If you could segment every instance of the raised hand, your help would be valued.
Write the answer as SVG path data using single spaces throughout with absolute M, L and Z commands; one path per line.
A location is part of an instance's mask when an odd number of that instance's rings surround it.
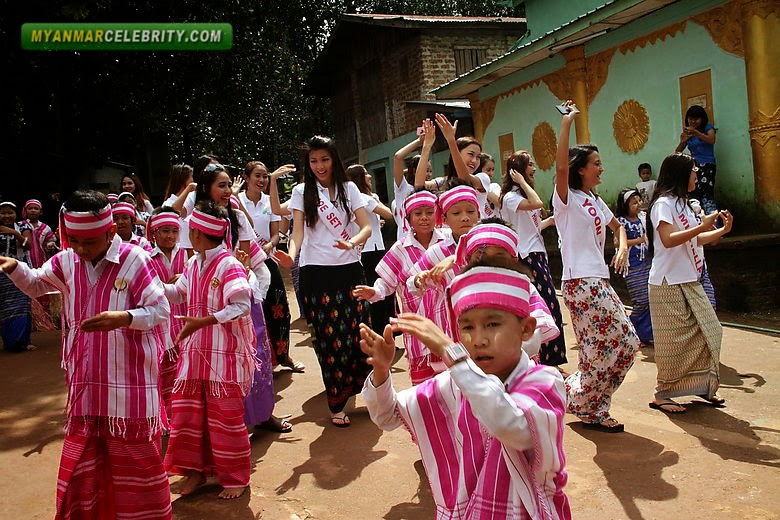
M 237 196 L 240 192 L 245 183 L 243 176 L 238 176 L 233 180 L 231 188 L 233 195 Z
M 365 324 L 361 323 L 359 326 L 361 339 L 360 344 L 361 350 L 368 356 L 367 361 L 374 369 L 374 373 L 372 376 L 372 383 L 376 386 L 381 385 L 389 376 L 389 372 L 395 357 L 395 344 L 393 336 L 393 328 L 389 325 L 385 326 L 382 337 Z
M 434 123 L 429 119 L 425 119 L 422 123 L 422 125 L 424 132 L 422 136 L 423 142 L 423 146 L 432 147 L 435 141 L 436 137 L 436 131 Z
M 440 357 L 442 357 L 447 346 L 454 343 L 434 322 L 427 318 L 414 313 L 402 313 L 396 318 L 389 318 L 393 331 L 400 331 L 414 336 L 429 348 L 431 352 Z
M 369 300 L 375 296 L 376 292 L 372 287 L 364 285 L 357 285 L 352 292 L 353 297 L 359 300 Z
M 282 176 L 295 171 L 296 167 L 292 164 L 288 164 L 281 166 L 273 172 L 270 175 L 271 180 L 276 180 Z
M 457 129 L 458 121 L 456 121 L 454 125 L 449 121 L 445 115 L 436 112 L 435 116 L 437 125 L 440 129 L 445 138 L 449 141 L 455 139 Z

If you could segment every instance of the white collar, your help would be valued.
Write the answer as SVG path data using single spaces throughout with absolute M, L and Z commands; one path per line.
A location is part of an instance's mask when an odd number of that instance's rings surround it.
M 525 351 L 521 349 L 521 358 L 516 366 L 503 383 L 504 383 L 506 389 L 508 389 L 513 385 L 515 381 L 527 372 L 533 366 L 531 361 L 529 357 Z
M 195 255 L 200 265 L 201 269 L 205 269 L 207 265 L 209 265 L 216 256 L 227 250 L 224 242 L 217 246 L 208 250 L 203 254 L 196 252 Z

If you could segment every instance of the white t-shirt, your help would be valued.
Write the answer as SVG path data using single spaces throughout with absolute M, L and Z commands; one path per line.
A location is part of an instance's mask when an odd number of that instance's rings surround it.
M 261 194 L 261 197 L 257 204 L 256 204 L 248 198 L 245 192 L 241 192 L 238 196 L 251 218 L 254 225 L 254 229 L 259 237 L 263 239 L 263 243 L 270 241 L 270 222 L 280 222 L 282 218 L 272 212 L 270 204 L 270 196 L 264 193 Z
M 698 224 L 692 209 L 679 198 L 664 196 L 658 198 L 651 208 L 651 220 L 654 232 L 653 237 L 654 254 L 648 280 L 649 284 L 659 286 L 663 284 L 664 279 L 671 285 L 693 282 L 699 280 L 699 274 L 689 252 L 690 245 L 686 243 L 670 248 L 666 248 L 661 241 L 660 236 L 657 230 L 660 222 L 666 222 L 672 225 L 676 231 L 681 230 L 674 215 L 680 215 L 680 221 L 687 220 L 692 228 Z M 693 244 L 703 261 L 703 248 L 696 246 L 697 239 L 693 238 Z
M 636 184 L 636 188 L 639 193 L 642 200 L 642 208 L 646 209 L 649 205 L 651 199 L 656 185 L 656 180 L 651 180 L 647 181 L 641 181 Z
M 414 187 L 408 183 L 405 177 L 403 177 L 399 185 L 394 185 L 394 200 L 395 206 L 393 210 L 394 219 L 397 226 L 397 240 L 400 240 L 410 228 L 408 227 L 408 223 L 403 213 L 404 202 L 408 196 L 414 193 Z
M 362 250 L 363 252 L 372 251 L 384 250 L 385 248 L 381 231 L 380 218 L 374 211 L 378 205 L 378 198 L 376 194 L 368 195 L 364 193 L 360 193 L 366 204 L 366 210 L 369 214 L 369 219 L 372 231 L 371 235 L 365 244 Z
M 345 250 L 334 247 L 337 237 L 320 215 L 315 225 L 311 228 L 304 221 L 304 236 L 303 243 L 299 245 L 300 251 L 299 266 L 314 265 L 344 265 L 360 261 L 360 251 L 356 249 L 350 250 Z M 365 207 L 366 204 L 357 187 L 353 182 L 346 182 L 345 187 L 349 212 L 344 210 L 340 201 L 331 202 L 337 217 L 348 226 L 354 218 L 354 213 L 357 209 Z M 304 200 L 303 196 L 305 184 L 299 184 L 293 189 L 289 204 L 289 210 L 295 210 L 304 211 Z M 321 198 L 329 201 L 329 190 L 318 182 L 317 187 Z M 334 195 L 338 198 L 338 189 Z
M 490 189 L 491 179 L 485 172 L 481 172 L 474 174 L 480 181 L 484 191 L 477 190 L 477 199 L 479 204 L 480 216 L 481 219 L 494 217 L 497 216 L 496 210 L 490 203 L 487 196 Z
M 521 258 L 526 258 L 530 252 L 546 252 L 543 240 L 541 234 L 541 209 L 529 210 L 519 210 L 518 207 L 522 201 L 527 200 L 519 191 L 513 190 L 505 195 L 503 200 L 501 212 L 501 218 L 512 224 L 520 239 L 518 245 L 518 253 Z
M 568 204 L 564 204 L 555 190 L 553 197 L 553 205 L 556 225 L 560 238 L 560 245 L 563 267 L 562 280 L 593 277 L 600 278 L 609 278 L 609 270 L 604 259 L 604 249 L 607 224 L 615 217 L 602 199 L 578 190 L 569 189 L 567 197 Z

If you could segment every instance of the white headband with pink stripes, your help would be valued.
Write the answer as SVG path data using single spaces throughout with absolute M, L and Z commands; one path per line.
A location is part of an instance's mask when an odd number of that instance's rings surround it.
M 224 237 L 229 227 L 230 223 L 228 219 L 215 217 L 198 210 L 199 209 L 194 209 L 191 213 L 188 219 L 190 229 L 196 229 L 210 236 L 215 236 Z
M 495 246 L 503 248 L 512 256 L 517 256 L 519 238 L 516 232 L 507 226 L 495 224 L 478 224 L 467 233 L 460 237 L 456 250 L 456 263 L 459 265 L 465 265 L 470 257 L 478 248 L 488 246 Z
M 136 217 L 136 212 L 135 207 L 131 204 L 127 202 L 115 202 L 111 208 L 113 215 L 124 215 L 132 217 Z
M 447 290 L 449 295 L 453 314 L 457 317 L 474 308 L 491 308 L 505 311 L 523 318 L 529 316 L 530 281 L 526 276 L 515 271 L 498 267 L 480 266 L 471 269 L 455 277 Z

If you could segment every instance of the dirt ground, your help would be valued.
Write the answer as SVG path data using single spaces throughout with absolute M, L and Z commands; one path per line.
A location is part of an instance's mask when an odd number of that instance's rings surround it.
M 648 408 L 656 375 L 652 349 L 644 349 L 613 399 L 613 415 L 627 425 L 624 434 L 607 434 L 581 429 L 573 416 L 566 416 L 565 442 L 569 479 L 566 490 L 576 519 L 665 519 L 693 517 L 719 520 L 780 518 L 780 412 L 780 345 L 776 336 L 726 327 L 724 334 L 720 392 L 728 401 L 728 408 L 716 409 L 700 403 L 691 404 L 684 415 L 670 416 Z M 330 427 L 318 366 L 302 319 L 293 323 L 292 354 L 307 365 L 306 373 L 276 372 L 277 415 L 289 414 L 295 429 L 286 435 L 257 430 L 252 436 L 252 491 L 233 501 L 217 501 L 218 485 L 206 486 L 193 496 L 173 500 L 174 519 L 389 519 L 433 519 L 433 503 L 417 450 L 404 430 L 382 433 L 370 421 L 360 398 L 348 407 L 353 425 L 348 429 Z M 61 427 L 65 396 L 63 375 L 59 367 L 59 332 L 35 333 L 38 351 L 20 354 L 0 354 L 0 489 L 0 520 L 53 518 L 56 476 L 63 435 Z M 409 387 L 405 358 L 399 360 L 392 376 L 397 388 Z M 569 350 L 568 372 L 575 370 L 577 350 Z M 569 346 L 574 344 L 570 327 L 565 327 Z

